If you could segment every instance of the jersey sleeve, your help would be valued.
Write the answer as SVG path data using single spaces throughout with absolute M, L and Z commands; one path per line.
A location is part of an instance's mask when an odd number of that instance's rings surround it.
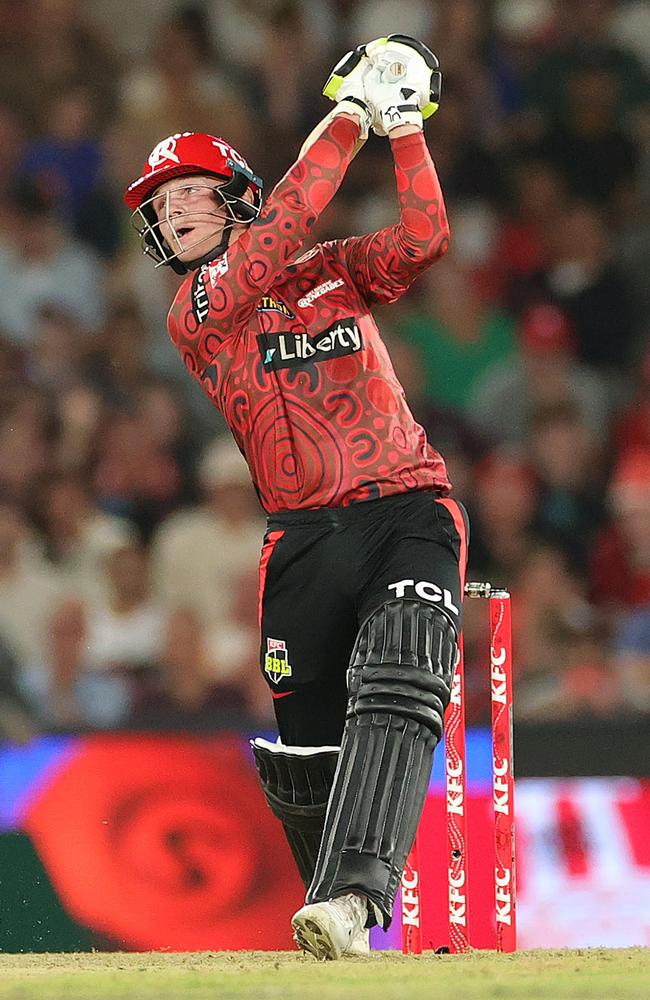
M 446 253 L 449 243 L 449 229 L 443 195 L 435 168 L 423 134 L 419 133 L 391 140 L 400 210 L 400 219 L 396 225 L 362 237 L 352 237 L 340 242 L 346 265 L 362 295 L 370 303 L 390 303 L 396 301 L 420 274 Z
M 337 115 L 325 127 L 321 134 L 307 147 L 270 194 L 257 218 L 223 256 L 186 279 L 173 304 L 168 319 L 169 333 L 191 371 L 199 380 L 225 342 L 237 336 L 246 327 L 259 299 L 271 286 L 277 274 L 287 266 L 340 186 L 352 157 L 360 130 L 354 121 Z M 194 303 L 194 322 L 188 322 L 188 302 Z

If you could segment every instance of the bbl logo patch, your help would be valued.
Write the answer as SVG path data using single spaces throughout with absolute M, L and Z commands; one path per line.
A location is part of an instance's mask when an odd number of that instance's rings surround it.
M 267 638 L 267 651 L 265 655 L 264 671 L 276 685 L 283 677 L 288 677 L 292 676 L 292 668 L 288 661 L 288 655 L 285 641 L 271 638 Z

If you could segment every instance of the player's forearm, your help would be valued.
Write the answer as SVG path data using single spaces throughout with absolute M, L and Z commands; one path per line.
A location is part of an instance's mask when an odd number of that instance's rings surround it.
M 278 202 L 282 207 L 283 214 L 295 218 L 296 234 L 301 243 L 310 232 L 318 218 L 333 198 L 341 184 L 355 152 L 360 133 L 360 124 L 352 117 L 342 113 L 327 122 L 321 133 L 313 134 L 303 145 L 300 156 L 272 191 L 258 221 L 252 229 L 252 235 L 256 227 L 264 224 L 264 219 L 277 211 Z
M 396 231 L 397 238 L 408 250 L 409 260 L 431 261 L 443 256 L 448 249 L 450 234 L 443 194 L 435 168 L 422 131 L 412 126 L 403 126 L 404 129 L 413 128 L 412 132 L 399 135 L 391 134 L 391 147 L 394 159 L 400 207 L 400 221 Z

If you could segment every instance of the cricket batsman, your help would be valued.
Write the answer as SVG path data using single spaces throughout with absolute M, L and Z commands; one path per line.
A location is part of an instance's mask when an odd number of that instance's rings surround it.
M 306 903 L 292 919 L 297 946 L 323 960 L 368 950 L 368 927 L 389 927 L 399 879 L 423 809 L 434 749 L 440 739 L 456 659 L 467 548 L 466 512 L 453 500 L 443 458 L 430 445 L 412 415 L 372 313 L 373 306 L 395 302 L 423 272 L 448 251 L 449 231 L 442 192 L 423 132 L 423 121 L 438 109 L 441 80 L 438 60 L 421 41 L 395 34 L 358 47 L 338 63 L 323 89 L 335 106 L 307 138 L 295 162 L 263 202 L 261 181 L 240 153 L 221 137 L 182 131 L 159 142 L 124 196 L 147 254 L 184 277 L 170 309 L 167 329 L 186 367 L 224 417 L 246 461 L 268 522 L 261 553 L 259 589 L 260 666 L 273 699 L 279 742 L 252 741 L 265 798 L 283 826 L 306 888 Z M 305 247 L 313 227 L 337 191 L 370 129 L 385 138 L 393 159 L 400 216 L 393 226 L 371 233 Z

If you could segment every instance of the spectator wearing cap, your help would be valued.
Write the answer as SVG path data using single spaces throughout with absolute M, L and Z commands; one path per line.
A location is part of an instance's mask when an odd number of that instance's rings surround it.
M 204 630 L 215 676 L 223 683 L 229 683 L 256 661 L 257 652 L 257 573 L 263 529 L 263 522 L 246 463 L 233 441 L 228 438 L 218 438 L 204 450 L 198 469 L 198 481 L 201 497 L 199 505 L 191 509 L 183 509 L 167 518 L 158 528 L 152 540 L 153 570 L 156 589 L 169 613 L 182 611 L 193 613 Z
M 612 520 L 600 533 L 596 540 L 591 569 L 591 577 L 594 599 L 614 616 L 623 612 L 650 604 L 650 449 L 635 449 L 623 455 L 616 466 L 609 487 L 608 495 Z
M 549 302 L 542 302 L 525 308 L 517 323 L 519 354 L 486 373 L 476 386 L 469 400 L 468 414 L 475 428 L 496 442 L 524 446 L 530 439 L 532 414 L 541 408 L 567 402 L 572 403 L 588 431 L 600 439 L 607 433 L 612 405 L 606 385 L 599 375 L 576 359 L 574 333 L 568 317 L 560 308 Z

